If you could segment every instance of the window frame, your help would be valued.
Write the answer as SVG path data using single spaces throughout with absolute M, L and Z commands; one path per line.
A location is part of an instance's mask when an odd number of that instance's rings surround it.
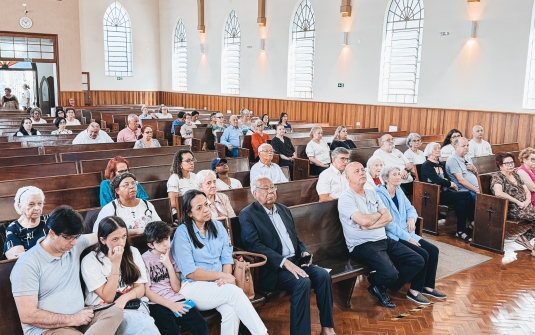
M 119 1 L 113 1 L 106 9 L 103 16 L 104 55 L 104 72 L 105 76 L 118 77 L 131 77 L 134 75 L 133 62 L 133 42 L 132 23 L 127 10 Z M 110 59 L 110 53 L 115 51 L 109 51 L 110 47 L 117 48 L 121 47 L 117 45 L 113 46 L 109 45 L 110 41 L 109 42 L 110 34 L 107 32 L 114 32 L 108 29 L 108 27 L 112 27 L 113 21 L 106 20 L 115 13 L 118 7 L 120 11 L 121 17 L 113 17 L 113 19 L 121 19 L 124 23 L 124 25 L 117 25 L 114 27 L 124 27 L 124 41 L 117 42 L 117 44 L 124 43 L 124 56 L 127 60 L 118 61 L 113 63 L 124 62 L 125 63 L 126 71 L 111 70 L 111 68 L 116 68 L 111 66 L 112 62 Z M 111 56 L 115 58 L 120 56 Z

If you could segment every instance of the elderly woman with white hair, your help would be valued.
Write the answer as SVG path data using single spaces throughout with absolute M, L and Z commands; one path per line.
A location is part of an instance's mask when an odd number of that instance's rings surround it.
M 222 193 L 217 193 L 217 180 L 216 175 L 213 171 L 207 170 L 201 170 L 196 175 L 196 181 L 201 191 L 204 192 L 207 198 L 208 205 L 211 211 L 212 219 L 218 219 L 228 217 L 235 217 L 236 215 L 230 203 L 230 201 L 227 195 Z
M 368 159 L 366 166 L 366 171 L 367 181 L 364 187 L 365 189 L 372 190 L 377 186 L 383 184 L 383 181 L 381 177 L 381 172 L 383 168 L 384 164 L 383 160 L 377 156 L 373 156 Z
M 427 145 L 424 152 L 428 159 L 422 165 L 420 175 L 420 181 L 435 184 L 441 186 L 440 199 L 440 205 L 455 206 L 455 211 L 457 219 L 457 231 L 455 236 L 467 242 L 472 242 L 471 237 L 465 232 L 467 219 L 469 223 L 473 223 L 474 217 L 474 212 L 475 204 L 469 191 L 459 191 L 456 184 L 445 178 L 444 170 L 439 161 L 441 154 L 441 147 L 439 143 L 433 142 Z
M 31 248 L 37 243 L 39 239 L 46 236 L 48 232 L 48 228 L 46 224 L 46 218 L 42 215 L 45 197 L 41 189 L 33 186 L 27 186 L 19 189 L 16 194 L 14 206 L 16 211 L 20 216 L 18 220 L 12 222 L 6 229 L 6 240 L 4 246 L 3 252 L 8 259 L 14 259 L 19 257 L 26 251 Z
M 393 220 L 385 226 L 386 233 L 388 237 L 399 242 L 420 255 L 424 259 L 425 265 L 413 279 L 409 290 L 406 295 L 408 299 L 423 305 L 429 305 L 430 301 L 422 295 L 430 296 L 437 299 L 445 299 L 447 295 L 435 289 L 436 272 L 438 263 L 439 249 L 434 245 L 426 241 L 415 233 L 418 214 L 401 188 L 401 171 L 399 167 L 395 166 L 387 166 L 381 172 L 381 176 L 384 181 L 384 185 L 377 186 L 375 190 L 392 216 Z
M 410 133 L 407 138 L 406 144 L 409 149 L 405 151 L 404 155 L 411 163 L 416 164 L 423 164 L 426 159 L 424 152 L 418 149 L 422 143 L 421 136 L 417 133 Z

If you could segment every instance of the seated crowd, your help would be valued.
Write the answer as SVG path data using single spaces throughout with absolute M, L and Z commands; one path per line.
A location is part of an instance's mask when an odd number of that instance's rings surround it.
M 20 217 L 7 227 L 3 252 L 8 259 L 18 259 L 11 273 L 12 290 L 25 334 L 178 334 L 182 331 L 208 335 L 208 324 L 199 312 L 215 309 L 221 314 L 221 334 L 237 335 L 240 322 L 253 334 L 266 335 L 267 329 L 248 298 L 235 284 L 231 239 L 221 220 L 237 216 L 228 196 L 220 191 L 241 188 L 241 182 L 229 176 L 228 160 L 223 157 L 211 160 L 211 169 L 195 172 L 195 153 L 189 150 L 179 150 L 174 156 L 166 186 L 174 222 L 163 222 L 135 175 L 131 173 L 128 160 L 118 156 L 108 162 L 100 188 L 100 211 L 90 234 L 83 234 L 84 224 L 82 216 L 69 206 L 59 206 L 47 217 L 43 212 L 45 195 L 38 187 L 20 187 L 15 196 L 15 208 Z M 320 201 L 336 200 L 346 244 L 351 257 L 367 264 L 374 270 L 368 277 L 370 294 L 384 307 L 395 308 L 386 291 L 397 292 L 410 282 L 406 297 L 421 305 L 430 305 L 428 297 L 445 300 L 446 295 L 435 288 L 439 249 L 415 233 L 418 214 L 409 199 L 412 190 L 409 186 L 417 175 L 416 166 L 421 164 L 419 181 L 440 185 L 440 204 L 454 207 L 457 220 L 456 238 L 471 242 L 467 226 L 473 226 L 476 193 L 481 191 L 472 157 L 493 154 L 490 146 L 483 138 L 483 127 L 473 127 L 473 139 L 469 142 L 456 128 L 449 132 L 443 144 L 431 142 L 421 152 L 422 136 L 413 132 L 405 139 L 408 150 L 404 153 L 394 147 L 395 139 L 388 133 L 379 138 L 380 146 L 367 161 L 366 168 L 359 162 L 350 160 L 351 150 L 358 150 L 344 126 L 337 127 L 330 146 L 323 138 L 322 127 L 312 127 L 305 151 L 310 163 L 310 174 L 318 176 L 316 188 Z M 306 245 L 298 238 L 291 210 L 277 201 L 277 184 L 289 181 L 280 166 L 289 167 L 291 181 L 296 150 L 286 133 L 293 131 L 286 113 L 282 113 L 273 139 L 263 131 L 271 129 L 268 116 L 251 122 L 251 111 L 242 108 L 240 116 L 232 115 L 227 126 L 221 113 L 212 114 L 209 125 L 214 132 L 222 132 L 220 143 L 226 146 L 231 157 L 237 157 L 241 136 L 251 130 L 255 162 L 250 169 L 250 189 L 255 201 L 238 213 L 242 240 L 247 251 L 267 255 L 267 264 L 260 268 L 259 285 L 266 290 L 290 291 L 290 334 L 311 334 L 310 291 L 314 288 L 322 335 L 334 335 L 332 282 L 328 271 L 314 264 Z M 516 170 L 513 154 L 496 153 L 496 166 L 500 169 L 492 177 L 491 190 L 497 197 L 509 199 L 509 218 L 535 222 L 535 150 L 529 147 L 520 153 L 521 166 Z M 150 113 L 145 105 L 141 115 L 129 114 L 125 128 L 118 133 L 117 142 L 135 142 L 135 148 L 160 147 L 150 126 L 141 126 L 144 119 L 171 119 L 168 108 L 162 105 L 158 113 Z M 110 136 L 95 121 L 73 139 L 73 144 L 112 142 Z M 181 136 L 189 146 L 200 114 L 180 111 L 172 124 L 181 126 Z M 18 135 L 40 135 L 32 126 L 41 116 L 40 110 L 22 121 Z M 129 236 L 143 236 L 149 249 L 143 254 L 129 242 Z M 60 135 L 65 133 L 70 118 L 58 117 L 54 122 Z M 535 226 L 517 239 L 528 248 L 535 234 Z M 279 154 L 279 165 L 273 162 L 274 154 Z

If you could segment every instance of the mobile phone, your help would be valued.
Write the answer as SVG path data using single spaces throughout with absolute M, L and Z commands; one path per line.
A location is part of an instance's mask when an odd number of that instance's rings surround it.
M 107 309 L 111 307 L 116 304 L 113 302 L 105 305 L 101 305 L 94 308 L 93 311 L 95 312 Z
M 299 266 L 308 265 L 312 263 L 312 261 L 313 255 L 311 254 L 307 256 L 301 258 L 299 262 Z
M 186 300 L 184 303 L 184 308 L 188 311 L 195 306 L 194 302 L 190 300 Z M 180 317 L 181 315 L 181 313 L 178 313 L 174 312 L 175 317 Z

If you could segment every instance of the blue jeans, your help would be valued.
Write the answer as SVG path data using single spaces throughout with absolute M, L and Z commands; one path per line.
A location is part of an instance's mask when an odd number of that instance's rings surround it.
M 148 314 L 142 312 L 131 310 L 124 310 L 124 317 L 116 332 L 116 335 L 160 335 L 160 333 L 154 322 L 154 319 Z

